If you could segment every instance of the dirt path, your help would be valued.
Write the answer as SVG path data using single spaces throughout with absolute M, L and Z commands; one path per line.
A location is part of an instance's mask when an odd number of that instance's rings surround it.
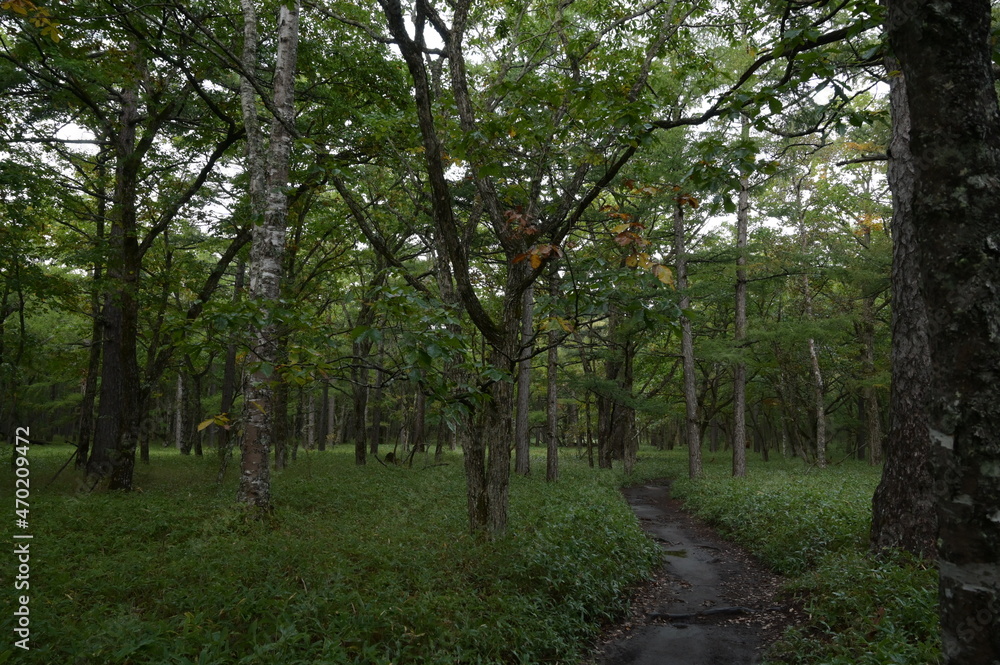
M 609 628 L 590 663 L 604 665 L 752 665 L 762 662 L 761 653 L 796 616 L 786 600 L 777 597 L 781 580 L 740 548 L 721 539 L 711 528 L 682 510 L 679 501 L 670 498 L 669 481 L 626 489 L 626 497 L 644 528 L 662 546 L 664 564 L 653 580 L 639 588 L 633 598 L 631 617 L 622 624 Z

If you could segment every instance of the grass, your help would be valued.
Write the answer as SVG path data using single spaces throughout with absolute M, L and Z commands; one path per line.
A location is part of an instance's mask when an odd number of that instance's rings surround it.
M 269 524 L 248 523 L 234 506 L 232 484 L 214 485 L 215 458 L 184 458 L 171 451 L 157 451 L 150 466 L 137 467 L 137 492 L 76 494 L 77 480 L 68 472 L 49 488 L 41 489 L 70 451 L 58 445 L 31 450 L 31 652 L 14 651 L 9 642 L 0 645 L 0 662 L 104 664 L 403 663 L 514 663 L 573 662 L 601 624 L 624 611 L 623 589 L 645 576 L 658 552 L 643 535 L 617 489 L 622 475 L 595 473 L 567 454 L 562 469 L 563 479 L 553 487 L 537 477 L 512 479 L 510 534 L 493 542 L 467 533 L 461 457 L 449 457 L 445 466 L 411 469 L 355 466 L 349 450 L 310 454 L 273 478 L 278 509 Z M 3 593 L 5 623 L 13 614 L 14 592 Z
M 273 476 L 277 510 L 270 523 L 247 522 L 234 504 L 234 478 L 220 488 L 214 481 L 216 458 L 181 457 L 175 451 L 154 451 L 152 464 L 136 467 L 137 492 L 80 494 L 70 471 L 46 489 L 42 487 L 70 453 L 63 445 L 31 450 L 31 652 L 0 643 L 0 663 L 104 665 L 430 663 L 573 663 L 601 625 L 624 612 L 624 590 L 645 576 L 660 554 L 643 535 L 617 488 L 665 476 L 677 478 L 674 491 L 693 509 L 790 578 L 790 591 L 803 597 L 810 624 L 789 632 L 773 651 L 772 660 L 799 665 L 898 664 L 923 665 L 937 661 L 935 571 L 901 556 L 876 561 L 865 552 L 871 497 L 879 472 L 853 462 L 812 472 L 797 461 L 751 461 L 749 479 L 731 480 L 726 455 L 706 456 L 704 480 L 687 481 L 685 452 L 642 451 L 634 476 L 591 470 L 570 451 L 562 452 L 560 482 L 552 486 L 538 476 L 511 479 L 511 531 L 494 542 L 467 533 L 461 457 L 448 457 L 444 466 L 411 469 L 355 466 L 347 448 L 301 456 L 294 466 Z M 13 616 L 15 593 L 10 587 L 2 596 L 4 623 Z M 11 505 L 13 491 L 6 482 L 2 496 Z
M 797 460 L 754 461 L 747 479 L 730 479 L 728 460 L 721 460 L 706 464 L 706 479 L 695 482 L 686 479 L 676 482 L 674 494 L 685 499 L 687 505 L 730 538 L 746 546 L 772 568 L 790 577 L 789 591 L 803 597 L 809 623 L 787 633 L 771 652 L 772 661 L 801 665 L 925 665 L 938 662 L 939 648 L 937 617 L 937 570 L 902 553 L 876 558 L 867 549 L 871 515 L 871 500 L 881 472 L 862 463 L 848 462 L 821 471 L 807 467 Z

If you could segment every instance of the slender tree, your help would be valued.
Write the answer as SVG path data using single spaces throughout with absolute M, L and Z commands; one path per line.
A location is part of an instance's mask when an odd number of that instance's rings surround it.
M 740 178 L 737 212 L 737 259 L 735 297 L 735 323 L 734 340 L 739 355 L 734 368 L 734 382 L 733 405 L 734 409 L 732 475 L 736 477 L 746 476 L 746 379 L 747 365 L 743 356 L 747 333 L 747 289 L 746 254 L 748 237 L 749 205 L 749 177 L 744 173 Z M 749 119 L 743 116 L 742 125 L 742 138 L 745 142 L 749 137 Z
M 689 450 L 689 476 L 695 479 L 703 474 L 701 451 L 701 434 L 698 419 L 698 405 L 692 323 L 686 311 L 690 306 L 691 301 L 688 292 L 688 276 L 683 204 L 683 199 L 679 197 L 674 206 L 674 249 L 676 280 L 676 286 L 681 295 L 679 306 L 681 310 L 681 348 L 683 375 L 683 392 L 685 409 L 684 428 L 684 438 Z
M 515 429 L 515 472 L 526 476 L 530 474 L 530 390 L 531 380 L 532 346 L 528 342 L 533 337 L 533 321 L 534 287 L 533 284 L 526 289 L 523 297 L 522 314 L 522 328 L 521 332 L 523 343 L 517 371 L 517 399 Z
M 548 334 L 546 407 L 547 415 L 546 438 L 547 443 L 546 460 L 546 480 L 551 482 L 558 480 L 559 471 L 558 454 L 558 397 L 557 382 L 559 339 L 559 334 L 554 323 L 550 321 Z M 559 295 L 559 277 L 555 270 L 551 270 L 549 276 L 549 296 L 552 302 L 557 302 Z

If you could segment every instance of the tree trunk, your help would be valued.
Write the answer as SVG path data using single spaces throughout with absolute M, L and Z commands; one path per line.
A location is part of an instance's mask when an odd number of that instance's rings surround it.
M 584 410 L 585 408 L 586 445 L 588 464 L 589 468 L 594 468 L 595 464 L 594 456 L 593 435 L 593 430 L 591 416 L 591 393 L 589 390 L 585 392 Z
M 293 102 L 298 35 L 299 2 L 295 0 L 291 5 L 281 5 L 277 33 L 277 53 L 273 83 L 274 105 L 279 115 L 273 121 L 269 148 L 266 207 L 261 221 L 258 208 L 254 210 L 253 238 L 251 252 L 249 298 L 260 303 L 265 319 L 270 318 L 274 304 L 279 298 L 288 201 L 286 193 L 292 137 L 290 129 L 294 120 L 294 106 Z M 237 497 L 238 501 L 261 512 L 271 511 L 269 456 L 273 437 L 272 411 L 273 407 L 272 375 L 278 356 L 278 327 L 271 321 L 251 332 L 251 359 L 258 366 L 246 382 L 244 394 L 241 476 Z M 256 71 L 256 19 L 251 0 L 243 0 L 246 48 L 253 43 L 253 66 L 248 71 Z M 245 121 L 257 111 L 244 106 Z M 259 167 L 251 163 L 251 180 L 255 178 L 254 169 Z
M 910 118 L 904 76 L 890 77 L 890 97 L 893 125 L 893 135 L 889 151 L 888 181 L 893 192 L 893 215 L 891 224 L 893 245 L 892 288 L 892 323 L 890 415 L 889 430 L 884 452 L 885 459 L 881 481 L 874 495 L 871 543 L 872 549 L 901 548 L 919 555 L 933 557 L 936 553 L 937 521 L 931 462 L 931 447 L 926 410 L 926 391 L 930 381 L 930 350 L 927 328 L 927 313 L 920 289 L 920 255 L 914 224 L 912 207 L 915 183 L 914 166 L 910 149 Z M 886 58 L 886 69 L 891 72 L 899 70 L 899 63 L 893 58 Z
M 912 210 L 930 345 L 930 376 L 927 409 L 939 520 L 940 619 L 943 664 L 1000 663 L 1000 430 L 1000 206 L 1000 117 L 992 70 L 991 7 L 985 0 L 956 3 L 902 3 L 890 2 L 886 29 L 894 52 L 900 61 L 909 101 L 914 179 Z
M 546 393 L 547 413 L 547 444 L 546 467 L 546 480 L 552 482 L 558 480 L 558 404 L 557 381 L 558 349 L 559 334 L 551 322 L 548 334 L 547 371 L 547 389 Z M 550 298 L 553 303 L 557 302 L 559 296 L 558 277 L 554 271 L 549 275 L 550 285 Z
M 491 383 L 488 390 L 489 397 L 481 409 L 480 431 L 471 436 L 465 447 L 465 467 L 467 482 L 467 503 L 471 530 L 483 529 L 492 534 L 501 534 L 506 528 L 508 513 L 510 462 L 513 434 L 514 381 L 498 380 Z M 490 354 L 489 363 L 493 369 L 512 378 L 516 370 L 516 360 L 519 356 L 520 309 L 522 300 L 513 283 L 518 278 L 509 272 L 499 343 Z
M 808 343 L 813 382 L 813 392 L 815 415 L 815 429 L 816 463 L 819 468 L 825 468 L 827 464 L 826 455 L 827 443 L 825 401 L 825 390 L 823 377 L 819 361 L 818 353 L 814 339 L 810 338 Z
M 733 398 L 734 418 L 732 472 L 733 477 L 743 477 L 747 474 L 746 460 L 746 363 L 743 357 L 747 334 L 747 290 L 746 255 L 748 235 L 749 201 L 749 180 L 745 175 L 740 178 L 740 187 L 737 214 L 737 258 L 735 300 L 735 327 L 734 340 L 738 357 L 734 367 L 734 393 Z M 749 133 L 749 119 L 743 117 L 743 139 L 747 140 Z
M 680 319 L 682 344 L 683 388 L 685 407 L 685 440 L 689 450 L 689 478 L 698 478 L 702 476 L 701 446 L 697 410 L 696 377 L 695 371 L 692 326 L 689 317 L 683 312 L 690 307 L 690 298 L 687 292 L 688 285 L 683 204 L 677 200 L 674 210 L 674 243 L 676 279 L 677 289 L 681 295 L 679 306 L 682 312 Z
M 289 416 L 288 412 L 289 400 L 289 384 L 279 378 L 275 378 L 271 387 L 271 401 L 272 405 L 271 424 L 271 436 L 273 452 L 273 467 L 277 470 L 287 468 L 289 437 Z M 277 362 L 282 363 L 287 359 L 287 337 L 279 330 L 277 334 Z
M 367 440 L 367 411 L 369 384 L 369 372 L 366 364 L 368 360 L 367 356 L 372 345 L 370 341 L 355 341 L 353 345 L 354 349 L 355 360 L 351 370 L 352 388 L 352 421 L 350 433 L 354 443 L 355 451 L 355 463 L 360 466 L 366 464 Z
M 231 338 L 227 347 L 224 365 L 221 395 L 221 414 L 229 420 L 229 426 L 223 428 L 218 446 L 220 458 L 220 464 L 217 476 L 217 484 L 222 482 L 228 467 L 233 444 L 233 428 L 234 423 L 233 408 L 237 386 L 237 341 L 235 333 Z M 245 268 L 245 263 L 241 258 L 237 265 L 232 300 L 234 304 L 239 301 L 244 284 Z
M 517 400 L 515 430 L 515 473 L 526 476 L 530 474 L 530 444 L 529 435 L 531 360 L 533 344 L 533 312 L 534 290 L 532 285 L 525 290 L 522 307 L 521 353 L 517 371 Z
M 425 425 L 426 413 L 426 399 L 421 382 L 418 381 L 414 386 L 415 392 L 413 417 L 411 423 L 411 440 L 415 452 L 420 453 L 425 452 L 426 446 L 426 429 Z
M 98 387 L 97 381 L 101 366 L 101 355 L 103 332 L 103 326 L 101 316 L 101 302 L 99 285 L 103 272 L 102 262 L 98 259 L 94 263 L 91 302 L 91 341 L 89 350 L 88 365 L 80 411 L 75 468 L 81 471 L 86 469 L 90 445 L 94 432 L 94 409 Z M 107 214 L 105 196 L 100 196 L 97 202 L 95 237 L 99 247 L 103 245 L 105 218 Z M 98 171 L 101 185 L 100 190 L 104 192 L 105 163 L 101 160 L 98 164 Z M 2 335 L 2 326 L 0 326 L 0 335 Z
M 372 415 L 371 434 L 369 438 L 369 453 L 374 456 L 378 455 L 379 447 L 382 439 L 383 423 L 383 398 L 385 375 L 382 366 L 384 355 L 384 337 L 379 339 L 378 346 L 378 367 L 376 371 L 374 391 L 372 407 Z
M 866 371 L 866 381 L 862 391 L 864 429 L 865 433 L 864 442 L 867 452 L 867 461 L 872 466 L 882 464 L 883 458 L 882 431 L 878 395 L 873 383 L 875 371 L 875 336 L 874 303 L 874 298 L 866 298 L 864 303 L 863 342 L 863 365 Z
M 322 388 L 322 396 L 319 409 L 320 421 L 320 426 L 317 447 L 317 451 L 325 451 L 328 436 L 332 429 L 332 418 L 331 417 L 333 410 L 331 406 L 329 394 L 329 384 L 324 382 Z
M 102 320 L 104 327 L 99 407 L 93 446 L 87 466 L 88 475 L 99 477 L 110 476 L 109 489 L 131 489 L 139 422 L 139 381 L 136 354 L 137 343 L 139 270 L 140 260 L 136 203 L 138 187 L 138 174 L 141 158 L 136 148 L 136 128 L 140 121 L 137 79 L 135 86 L 121 91 L 122 109 L 115 143 L 116 165 L 110 232 L 108 244 L 109 255 L 107 269 L 108 289 L 105 293 Z
M 815 427 L 814 431 L 815 439 L 816 465 L 821 468 L 826 468 L 826 450 L 827 446 L 825 396 L 825 386 L 815 339 L 811 338 L 807 341 L 813 385 L 813 412 L 815 419 Z M 805 175 L 796 184 L 796 210 L 799 218 L 800 232 L 800 247 L 804 256 L 807 251 L 809 239 L 805 221 L 802 202 L 802 189 Z M 802 290 L 804 302 L 804 313 L 806 320 L 812 320 L 813 314 L 811 290 L 808 274 L 804 273 L 802 277 Z
M 186 416 L 188 424 L 189 435 L 195 455 L 199 457 L 203 455 L 202 439 L 204 432 L 198 430 L 197 425 L 201 421 L 202 411 L 201 403 L 202 383 L 202 378 L 210 367 L 206 367 L 205 373 L 197 374 L 192 373 L 189 377 L 190 385 L 186 401 Z
M 184 376 L 183 372 L 178 372 L 176 380 L 174 407 L 174 447 L 183 454 L 190 454 L 190 447 L 185 451 L 187 435 L 185 414 L 185 395 Z

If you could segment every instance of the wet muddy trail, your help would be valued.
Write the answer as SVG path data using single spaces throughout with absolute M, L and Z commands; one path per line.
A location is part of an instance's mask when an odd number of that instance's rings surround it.
M 752 665 L 762 662 L 762 653 L 796 617 L 787 598 L 779 597 L 781 579 L 740 548 L 721 539 L 710 527 L 682 510 L 680 502 L 671 498 L 668 480 L 623 490 L 625 495 L 643 527 L 663 549 L 663 565 L 652 580 L 637 589 L 633 598 L 631 616 L 621 624 L 609 627 L 589 662 L 598 665 Z

